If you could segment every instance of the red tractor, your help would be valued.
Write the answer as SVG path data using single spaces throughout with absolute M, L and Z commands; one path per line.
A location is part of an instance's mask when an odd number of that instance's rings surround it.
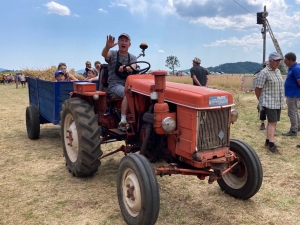
M 105 91 L 106 84 L 102 82 L 103 72 L 100 76 L 100 90 L 96 90 L 96 84 L 81 82 L 74 83 L 74 90 L 69 98 L 63 103 L 60 122 L 64 154 L 68 170 L 75 176 L 89 176 L 97 172 L 102 160 L 106 157 L 121 151 L 125 155 L 119 163 L 117 178 L 117 191 L 119 203 L 123 217 L 127 224 L 155 224 L 159 213 L 160 203 L 159 190 L 156 175 L 162 176 L 175 174 L 194 175 L 203 180 L 208 176 L 208 183 L 217 182 L 222 190 L 229 195 L 239 199 L 248 199 L 257 193 L 261 186 L 263 174 L 260 161 L 256 153 L 251 146 L 242 141 L 230 138 L 230 127 L 237 119 L 237 111 L 233 109 L 233 97 L 231 93 L 224 91 L 208 88 L 170 82 L 166 82 L 167 71 L 160 70 L 145 74 L 150 68 L 150 64 L 139 60 L 137 64 L 146 64 L 145 68 L 139 69 L 131 68 L 138 74 L 127 76 L 125 91 L 130 111 L 127 116 L 129 126 L 125 133 L 117 129 L 120 118 L 120 110 L 122 100 Z M 125 144 L 104 155 L 101 149 L 101 144 L 123 140 Z M 163 161 L 167 162 L 166 166 L 154 168 L 152 163 Z M 141 44 L 144 53 L 147 45 Z

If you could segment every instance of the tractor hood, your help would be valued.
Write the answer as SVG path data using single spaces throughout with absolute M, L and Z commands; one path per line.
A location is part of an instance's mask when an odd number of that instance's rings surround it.
M 228 92 L 215 89 L 208 88 L 185 84 L 172 82 L 166 82 L 166 88 L 164 94 L 166 102 L 174 103 L 191 108 L 200 109 L 229 107 L 233 105 L 233 98 L 232 94 Z M 132 75 L 127 78 L 126 85 L 126 90 L 130 90 L 134 92 L 149 96 L 151 92 L 151 86 L 154 85 L 154 75 L 148 74 L 150 75 Z

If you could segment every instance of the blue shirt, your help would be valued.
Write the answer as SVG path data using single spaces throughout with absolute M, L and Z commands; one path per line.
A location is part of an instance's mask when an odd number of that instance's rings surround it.
M 295 61 L 295 64 L 290 67 L 288 72 L 284 86 L 285 90 L 285 96 L 291 98 L 295 98 L 293 97 L 300 98 L 300 87 L 298 84 L 298 80 L 300 80 L 300 67 Z

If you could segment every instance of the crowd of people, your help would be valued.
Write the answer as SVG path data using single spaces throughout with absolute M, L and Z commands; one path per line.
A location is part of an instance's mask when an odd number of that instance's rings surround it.
M 258 107 L 261 115 L 260 116 L 261 121 L 267 119 L 266 134 L 265 147 L 271 152 L 275 154 L 281 154 L 277 146 L 274 141 L 276 126 L 280 120 L 281 110 L 285 108 L 284 100 L 286 97 L 286 102 L 288 110 L 288 115 L 290 120 L 291 126 L 289 131 L 281 134 L 284 136 L 297 136 L 297 132 L 300 131 L 300 119 L 298 110 L 300 97 L 300 67 L 296 61 L 296 55 L 292 52 L 287 53 L 283 59 L 277 52 L 273 52 L 269 55 L 269 59 L 265 64 L 262 69 L 257 75 L 255 81 L 255 93 L 259 102 Z M 289 68 L 285 82 L 283 80 L 279 67 L 281 60 L 284 60 L 284 62 Z M 300 148 L 300 145 L 296 146 Z M 260 129 L 262 129 L 262 124 Z
M 26 87 L 27 79 L 23 73 L 22 72 L 18 72 L 18 73 L 13 74 L 15 75 L 9 74 L 2 74 L 0 78 L 0 81 L 1 83 L 6 85 L 7 84 L 11 85 L 12 84 L 16 84 L 16 88 L 18 88 L 19 83 L 24 88 Z
M 108 87 L 107 91 L 112 93 L 121 98 L 123 98 L 122 102 L 121 111 L 121 118 L 118 128 L 124 132 L 129 126 L 126 119 L 128 105 L 124 90 L 126 78 L 126 75 L 130 74 L 134 71 L 128 66 L 126 67 L 124 66 L 133 63 L 132 68 L 136 68 L 136 64 L 133 64 L 137 61 L 137 57 L 127 51 L 131 45 L 130 38 L 128 34 L 123 33 L 118 37 L 118 41 L 119 42 L 115 43 L 115 37 L 111 36 L 112 35 L 107 36 L 106 44 L 102 51 L 102 55 L 107 63 L 108 65 Z M 101 65 L 100 61 L 96 61 L 93 68 L 90 61 L 86 61 L 85 66 L 85 70 L 83 74 L 82 74 L 86 81 L 92 82 L 99 79 L 101 69 Z M 76 81 L 77 79 L 71 74 L 67 72 L 67 67 L 65 63 L 59 63 L 57 70 L 54 75 L 55 81 Z M 109 50 L 112 48 L 118 44 L 119 50 Z
M 86 67 L 84 73 L 82 74 L 85 79 L 84 80 L 91 82 L 94 80 L 98 80 L 101 68 L 101 64 L 100 61 L 96 61 L 94 64 L 95 68 L 92 68 L 90 61 L 87 61 L 86 63 Z M 61 62 L 58 66 L 56 72 L 55 70 L 54 77 L 55 81 L 78 81 L 78 79 L 72 74 L 67 71 L 67 67 L 66 63 Z

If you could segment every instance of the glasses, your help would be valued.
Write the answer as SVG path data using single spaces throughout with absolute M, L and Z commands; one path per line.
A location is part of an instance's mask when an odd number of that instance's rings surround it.
M 92 64 L 87 64 L 85 65 L 90 66 Z

